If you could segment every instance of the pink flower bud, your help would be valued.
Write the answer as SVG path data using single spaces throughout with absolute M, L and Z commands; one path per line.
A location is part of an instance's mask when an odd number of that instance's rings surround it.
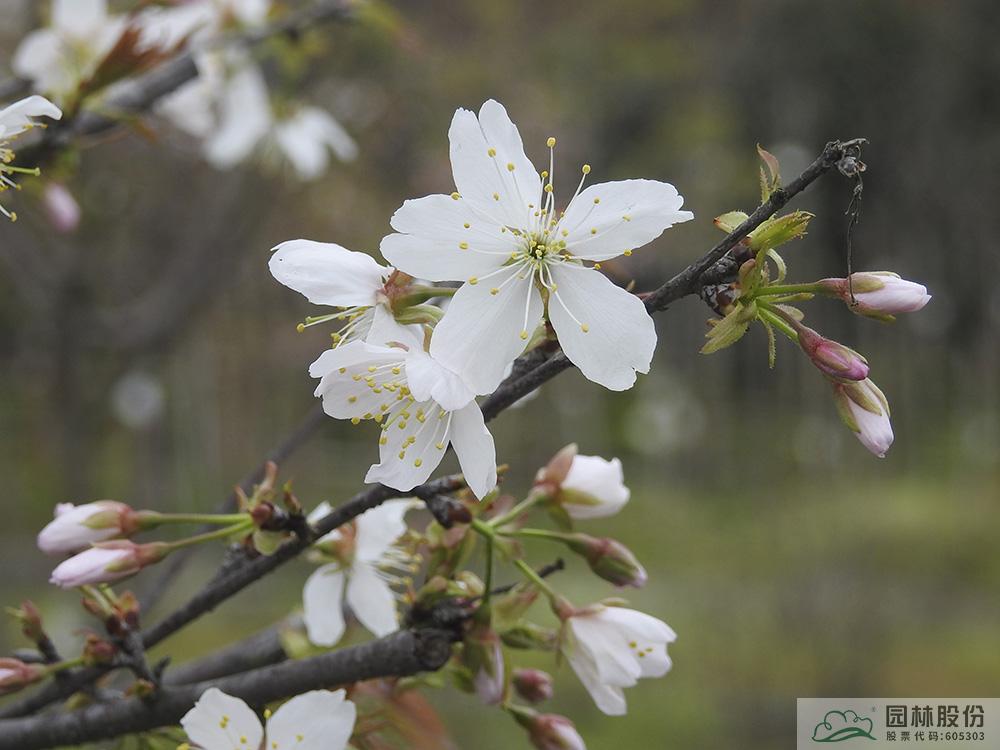
M 40 680 L 44 677 L 46 672 L 43 666 L 35 664 L 27 664 L 17 659 L 7 658 L 0 658 L 0 696 L 16 692 L 27 686 Z
M 43 206 L 51 224 L 59 233 L 69 233 L 75 231 L 79 226 L 81 215 L 81 209 L 75 198 L 68 188 L 63 183 L 51 182 L 46 185 L 43 195 Z
M 59 504 L 56 508 L 56 514 L 54 520 L 44 527 L 37 537 L 38 547 L 45 553 L 51 555 L 63 555 L 81 551 L 93 544 L 133 533 L 137 530 L 138 521 L 136 512 L 126 504 L 109 500 L 104 500 L 77 506 L 70 504 Z
M 513 685 L 518 694 L 525 700 L 531 703 L 539 703 L 551 698 L 553 694 L 553 679 L 547 672 L 535 669 L 517 669 L 513 672 L 512 679 Z
M 872 381 L 866 379 L 860 382 L 850 383 L 833 383 L 834 396 L 841 418 L 848 427 L 854 431 L 859 440 L 870 452 L 881 458 L 885 456 L 893 441 L 894 437 L 890 421 L 889 405 L 884 395 Z
M 824 337 L 815 331 L 803 325 L 799 324 L 794 327 L 798 334 L 798 343 L 816 367 L 829 376 L 840 380 L 859 381 L 867 377 L 869 370 L 866 359 L 850 348 Z
M 66 560 L 56 567 L 51 576 L 50 582 L 63 588 L 70 588 L 99 583 L 110 583 L 133 575 L 143 568 L 162 560 L 170 551 L 169 545 L 159 542 L 138 545 L 128 539 L 101 543 Z
M 616 540 L 609 538 L 597 538 L 582 534 L 573 534 L 566 537 L 567 546 L 585 559 L 593 572 L 603 579 L 621 587 L 625 586 L 640 587 L 644 586 L 648 577 L 646 571 L 629 549 Z
M 586 750 L 586 745 L 571 721 L 564 716 L 553 714 L 539 714 L 529 709 L 520 708 L 515 716 L 520 724 L 528 730 L 529 738 L 534 746 L 540 750 Z
M 914 312 L 923 308 L 932 299 L 924 285 L 902 279 L 897 274 L 889 272 L 859 272 L 851 275 L 850 280 L 842 278 L 825 279 L 818 282 L 828 293 L 838 297 L 848 304 L 855 313 L 872 317 L 885 317 L 901 313 Z

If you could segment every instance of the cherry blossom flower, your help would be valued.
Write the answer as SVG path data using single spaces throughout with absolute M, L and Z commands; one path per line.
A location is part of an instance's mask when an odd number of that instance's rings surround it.
M 99 583 L 111 583 L 134 575 L 143 568 L 161 561 L 169 552 L 169 544 L 155 542 L 146 544 L 137 544 L 128 540 L 117 540 L 100 543 L 63 561 L 52 573 L 50 582 L 62 588 L 70 588 Z
M 561 450 L 537 473 L 536 484 L 552 495 L 554 501 L 562 507 L 570 517 L 576 520 L 607 517 L 615 514 L 623 508 L 630 498 L 630 490 L 624 483 L 622 464 L 619 459 L 606 460 L 598 456 L 579 455 L 577 445 L 572 443 Z
M 230 26 L 259 27 L 265 23 L 271 7 L 271 0 L 187 0 L 171 7 L 152 7 L 144 9 L 138 18 L 143 34 L 143 38 L 148 44 L 168 49 L 186 42 L 197 47 Z
M 379 265 L 370 255 L 352 251 L 335 244 L 299 239 L 287 241 L 275 247 L 269 262 L 269 269 L 276 280 L 306 297 L 311 303 L 343 308 L 337 312 L 309 319 L 303 327 L 331 321 L 341 321 L 346 323 L 334 337 L 335 344 L 340 345 L 357 339 L 377 344 L 408 340 L 421 337 L 420 326 L 403 326 L 395 321 L 385 283 L 395 269 Z
M 129 534 L 137 529 L 137 521 L 134 510 L 126 504 L 109 500 L 103 500 L 76 506 L 69 503 L 57 505 L 54 520 L 47 524 L 38 535 L 37 543 L 40 550 L 49 555 L 60 555 L 77 552 L 85 549 L 94 543 L 106 541 L 116 537 Z
M 858 382 L 832 382 L 835 400 L 842 420 L 851 429 L 862 444 L 877 457 L 884 458 L 894 439 L 890 418 L 889 404 L 882 392 L 869 378 Z
M 321 379 L 314 395 L 322 398 L 325 412 L 338 419 L 351 419 L 356 425 L 363 420 L 373 420 L 381 426 L 380 461 L 369 469 L 364 481 L 381 483 L 398 490 L 407 491 L 427 480 L 443 458 L 449 442 L 453 445 L 467 484 L 477 497 L 483 498 L 496 484 L 495 446 L 473 394 L 459 376 L 444 367 L 421 348 L 420 342 L 410 339 L 399 343 L 409 348 L 379 346 L 357 341 L 324 352 L 310 367 L 310 376 Z
M 347 132 L 328 112 L 311 106 L 299 105 L 291 107 L 279 117 L 272 106 L 266 81 L 260 69 L 243 50 L 230 49 L 225 52 L 204 52 L 194 55 L 200 76 L 164 99 L 157 105 L 157 111 L 186 133 L 202 140 L 205 157 L 216 168 L 229 169 L 255 156 L 267 159 L 278 153 L 291 164 L 297 176 L 303 180 L 317 179 L 328 168 L 330 153 L 345 162 L 357 157 L 357 146 Z
M 0 110 L 0 193 L 12 188 L 17 190 L 18 186 L 8 175 L 15 174 L 38 174 L 38 170 L 14 166 L 15 153 L 10 144 L 13 140 L 39 124 L 35 122 L 36 118 L 45 117 L 57 120 L 61 119 L 62 113 L 58 107 L 42 96 L 34 95 L 22 99 Z M 0 213 L 12 220 L 16 220 L 16 215 L 0 205 Z
M 466 281 L 456 293 L 434 335 L 430 351 L 442 364 L 461 375 L 478 395 L 492 392 L 502 379 L 505 367 L 523 351 L 546 313 L 567 356 L 589 379 L 615 391 L 633 386 L 637 371 L 647 373 L 656 341 L 653 323 L 641 301 L 595 270 L 595 266 L 651 242 L 672 225 L 694 217 L 681 209 L 682 198 L 671 184 L 647 180 L 609 182 L 582 189 L 583 179 L 563 214 L 554 209 L 552 149 L 556 139 L 549 138 L 550 167 L 541 177 L 525 154 L 520 135 L 501 104 L 490 99 L 477 115 L 462 108 L 456 112 L 449 133 L 451 160 L 457 192 L 406 201 L 390 220 L 395 232 L 382 240 L 381 253 L 397 268 L 418 278 Z
M 101 61 L 115 45 L 125 28 L 125 16 L 109 15 L 106 0 L 53 0 L 51 7 L 51 26 L 30 32 L 22 41 L 12 59 L 12 68 L 17 75 L 32 81 L 35 89 L 53 96 L 58 100 L 67 97 L 96 70 Z
M 833 278 L 821 280 L 818 285 L 825 288 L 826 292 L 840 298 L 859 314 L 880 317 L 917 311 L 923 308 L 931 299 L 925 286 L 902 278 L 898 274 L 882 271 L 880 272 L 860 272 L 852 274 L 849 279 L 843 278 Z
M 602 712 L 611 715 L 622 715 L 627 712 L 623 688 L 634 686 L 640 678 L 661 677 L 669 671 L 671 664 L 666 647 L 676 639 L 674 631 L 665 623 L 649 615 L 634 610 L 597 604 L 574 612 L 564 619 L 561 648 L 571 666 Z
M 213 687 L 205 691 L 193 707 L 180 721 L 190 741 L 202 750 L 233 750 L 237 748 L 276 750 L 344 750 L 353 732 L 356 719 L 356 706 L 346 698 L 344 689 L 334 691 L 320 690 L 308 692 L 295 697 L 283 704 L 267 719 L 266 728 L 246 703 Z
M 321 566 L 308 578 L 303 591 L 304 619 L 310 641 L 321 646 L 334 646 L 343 635 L 345 628 L 343 608 L 345 603 L 364 626 L 376 636 L 382 637 L 398 629 L 398 619 L 394 594 L 391 585 L 399 580 L 389 571 L 409 564 L 393 545 L 407 531 L 404 515 L 417 504 L 411 500 L 390 500 L 360 515 L 351 523 L 333 531 L 318 540 L 317 547 L 333 554 L 339 560 Z M 308 516 L 311 523 L 332 512 L 331 506 L 324 501 Z

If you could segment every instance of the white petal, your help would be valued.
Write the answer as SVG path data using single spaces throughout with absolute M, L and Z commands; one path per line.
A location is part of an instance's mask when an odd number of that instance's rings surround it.
M 345 691 L 341 689 L 336 691 L 321 690 L 308 692 L 295 697 L 279 707 L 267 723 L 267 742 L 266 750 L 344 750 L 353 732 L 356 719 L 356 708 L 354 703 L 344 699 Z
M 256 26 L 264 23 L 270 10 L 271 0 L 229 0 L 227 4 L 241 23 L 247 25 Z
M 464 284 L 453 297 L 444 316 L 435 329 L 430 346 L 430 354 L 447 368 L 459 374 L 471 389 L 479 395 L 492 393 L 502 380 L 507 366 L 524 350 L 530 336 L 540 323 L 543 309 L 541 297 L 527 271 L 512 267 L 474 284 Z M 505 283 L 516 275 L 525 277 Z M 491 289 L 500 289 L 494 296 Z
M 395 394 L 385 388 L 386 384 L 405 384 L 403 377 L 403 350 L 384 347 L 378 347 L 359 341 L 354 341 L 334 349 L 325 350 L 310 367 L 310 376 L 321 378 L 313 395 L 322 398 L 324 411 L 329 415 L 337 419 L 369 418 L 380 413 L 385 413 L 395 401 Z
M 376 345 L 402 344 L 410 349 L 418 349 L 422 350 L 424 338 L 423 327 L 419 325 L 406 325 L 398 323 L 391 311 L 386 305 L 380 303 L 371 308 L 372 321 L 368 331 L 363 334 L 364 341 Z
M 380 505 L 365 512 L 356 519 L 357 530 L 356 537 L 356 559 L 366 562 L 376 562 L 395 541 L 406 532 L 405 514 L 415 507 L 415 501 L 407 499 L 388 500 Z
M 571 618 L 569 623 L 572 630 L 576 646 L 580 653 L 589 655 L 602 682 L 620 687 L 629 687 L 636 684 L 641 675 L 641 669 L 636 652 L 630 647 L 630 643 L 625 633 L 610 627 L 597 616 L 585 615 Z
M 226 84 L 221 104 L 221 120 L 218 130 L 205 145 L 206 158 L 214 165 L 221 168 L 232 167 L 247 158 L 271 128 L 272 114 L 267 87 L 262 75 L 257 67 L 251 63 L 246 63 L 235 72 Z
M 376 293 L 382 287 L 389 270 L 377 263 L 374 258 L 364 253 L 351 251 L 339 245 L 303 239 L 285 241 L 275 247 L 269 262 L 269 270 L 279 282 L 302 294 L 312 303 L 344 307 L 369 306 L 376 304 Z
M 481 499 L 495 487 L 497 481 L 495 444 L 492 436 L 486 427 L 480 407 L 473 401 L 465 407 L 453 413 L 451 437 L 466 482 L 477 498 Z
M 616 458 L 609 461 L 597 456 L 578 455 L 573 458 L 569 471 L 560 485 L 564 495 L 562 505 L 573 519 L 585 519 L 606 517 L 616 513 L 629 501 L 630 489 L 624 485 L 621 461 Z
M 433 281 L 466 280 L 470 277 L 484 275 L 502 266 L 510 257 L 509 252 L 481 249 L 469 239 L 468 248 L 462 248 L 462 241 L 396 233 L 384 237 L 380 245 L 381 254 L 398 269 L 413 276 Z
M 495 219 L 496 223 L 526 230 L 533 209 L 528 205 L 538 206 L 541 198 L 541 178 L 525 155 L 520 135 L 501 104 L 489 99 L 482 107 L 478 118 L 471 111 L 460 109 L 456 112 L 449 131 L 450 152 L 453 174 L 458 192 L 479 212 Z M 489 155 L 490 149 L 496 150 L 494 156 Z
M 99 31 L 107 18 L 107 11 L 106 0 L 53 0 L 52 11 L 52 26 L 57 29 L 74 37 L 84 39 L 91 34 Z
M 62 117 L 62 111 L 47 99 L 39 95 L 33 95 L 22 99 L 0 110 L 0 134 L 7 137 L 17 134 L 31 125 L 32 119 L 43 116 L 58 120 Z
M 334 646 L 343 635 L 345 628 L 343 612 L 343 591 L 345 583 L 345 577 L 338 563 L 330 563 L 319 568 L 309 576 L 303 590 L 304 621 L 309 639 L 312 643 L 322 646 Z
M 458 375 L 447 369 L 422 350 L 414 349 L 407 354 L 406 366 L 407 382 L 413 396 L 419 401 L 433 400 L 446 411 L 455 411 L 463 407 L 475 398 L 475 395 Z
M 601 611 L 601 619 L 612 624 L 614 628 L 619 629 L 632 637 L 655 643 L 669 643 L 676 640 L 676 633 L 664 622 L 648 614 L 627 608 L 617 607 L 608 607 Z
M 313 107 L 304 107 L 299 116 L 305 120 L 308 129 L 318 141 L 331 150 L 341 161 L 352 161 L 358 156 L 358 146 L 339 122 L 329 113 L 324 110 Z
M 625 715 L 627 708 L 622 688 L 604 683 L 599 677 L 594 663 L 585 655 L 576 650 L 567 655 L 568 661 L 579 679 L 593 699 L 599 710 L 608 715 Z
M 65 67 L 62 60 L 63 50 L 63 43 L 58 34 L 48 27 L 30 32 L 22 39 L 15 52 L 11 62 L 12 69 L 16 75 L 33 81 L 36 89 L 45 92 L 62 92 L 72 86 L 75 81 L 74 73 Z
M 352 567 L 347 586 L 347 602 L 357 619 L 371 632 L 379 638 L 398 630 L 398 619 L 394 595 L 386 582 L 378 576 L 374 568 L 366 562 L 356 561 Z
M 408 200 L 395 212 L 390 221 L 392 228 L 401 233 L 419 236 L 431 240 L 449 240 L 456 246 L 462 242 L 468 242 L 471 248 L 509 254 L 516 249 L 518 244 L 517 238 L 510 231 L 501 231 L 504 225 L 490 220 L 475 212 L 466 201 L 447 195 L 436 194 L 417 199 Z
M 565 354 L 589 380 L 613 390 L 620 391 L 633 387 L 637 372 L 647 373 L 657 341 L 653 322 L 641 300 L 617 286 L 598 271 L 564 263 L 551 267 L 552 278 L 558 287 L 549 300 L 548 311 L 549 317 Z
M 380 440 L 380 462 L 371 466 L 365 478 L 366 483 L 379 482 L 401 491 L 407 491 L 427 480 L 443 458 L 449 439 L 451 416 L 432 401 L 414 403 L 406 407 L 410 417 L 395 417 L 383 430 Z M 411 444 L 406 442 L 411 435 L 416 441 Z
M 254 712 L 242 700 L 228 695 L 213 687 L 205 691 L 193 707 L 181 720 L 181 724 L 191 742 L 204 750 L 233 750 L 240 747 L 259 748 L 265 734 L 259 720 Z
M 672 185 L 656 181 L 636 179 L 598 184 L 586 188 L 571 202 L 559 223 L 560 232 L 564 230 L 570 232 L 565 238 L 569 252 L 578 257 L 597 261 L 617 257 L 625 251 L 641 247 L 660 236 L 664 230 L 675 224 L 693 219 L 693 213 L 679 209 L 684 200 Z
M 315 523 L 333 511 L 333 506 L 327 501 L 321 501 L 307 516 L 307 521 L 310 523 Z

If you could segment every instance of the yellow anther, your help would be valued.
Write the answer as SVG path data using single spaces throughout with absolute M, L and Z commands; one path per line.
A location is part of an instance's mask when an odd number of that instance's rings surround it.
M 585 175 L 590 173 L 591 171 L 591 166 L 588 164 L 584 164 L 582 167 L 582 173 Z
M 402 460 L 405 458 L 405 450 L 398 452 L 398 457 L 401 461 Z
M 442 409 L 440 411 L 439 409 L 438 419 L 443 419 L 446 415 L 447 417 L 447 412 Z
M 498 294 L 499 292 L 499 288 L 495 287 L 490 289 L 490 294 L 494 296 Z
M 556 138 L 554 137 L 549 137 L 546 143 L 549 148 L 553 148 L 556 144 Z
M 601 264 L 599 263 L 595 263 L 593 267 L 596 270 L 600 270 L 601 268 Z
M 373 416 L 371 412 L 367 412 L 363 415 L 363 419 L 372 419 Z
M 356 382 L 360 381 L 363 377 L 359 374 L 355 374 L 351 377 L 353 381 Z
M 407 425 L 407 424 L 405 420 L 401 420 L 398 424 L 399 429 L 401 430 L 405 430 Z
M 248 741 L 246 736 L 241 736 L 240 739 L 240 743 L 243 744 L 247 744 Z
M 631 249 L 627 249 L 623 251 L 623 255 L 627 257 L 632 255 L 633 251 Z
M 489 157 L 495 157 L 496 155 L 496 149 L 491 147 L 492 148 L 489 148 L 487 152 Z
M 392 368 L 392 373 L 395 375 L 399 375 L 401 372 L 401 368 L 398 366 L 396 366 Z
M 220 728 L 221 728 L 225 729 L 227 726 L 229 722 L 229 717 L 225 715 L 224 714 L 221 718 L 220 723 Z
M 357 401 L 357 397 L 353 395 L 352 395 L 347 398 L 348 402 L 353 404 Z
M 629 643 L 629 647 L 633 649 L 636 649 L 637 647 L 637 642 L 635 641 L 630 641 Z
M 414 460 L 414 466 L 418 468 L 422 465 L 422 459 L 418 458 Z
M 512 162 L 508 162 L 507 166 L 507 170 L 511 172 L 515 171 L 515 166 Z
M 472 225 L 468 222 L 466 222 L 463 224 L 464 228 L 469 229 L 471 226 Z
M 600 199 L 599 197 L 595 197 L 593 200 L 593 202 L 595 205 L 600 203 Z
M 340 374 L 344 374 L 346 373 L 346 369 L 345 367 L 341 367 L 338 371 Z
M 547 183 L 544 188 L 545 193 L 552 193 L 553 191 L 553 187 L 551 183 Z
M 297 734 L 296 737 L 297 742 L 302 742 L 304 738 L 305 737 L 301 734 Z
M 459 248 L 462 250 L 466 250 L 470 247 L 468 243 L 463 241 L 459 243 Z
M 351 421 L 353 425 L 358 425 L 361 421 L 359 417 L 353 417 L 352 416 Z
M 631 221 L 631 219 L 630 215 L 626 215 L 628 214 L 624 215 L 623 214 L 622 218 L 624 221 L 629 222 Z
M 522 340 L 527 340 L 529 335 L 527 331 L 528 330 L 522 330 L 520 334 L 521 341 Z
M 500 197 L 498 193 L 494 192 L 493 195 L 493 197 L 495 201 L 499 201 L 500 199 Z
M 379 440 L 379 444 L 384 446 L 385 445 L 386 445 L 388 441 L 388 437 L 386 435 L 382 435 Z
M 306 328 L 305 324 L 300 322 L 296 326 L 296 331 L 299 333 L 303 333 Z
M 191 748 L 190 744 L 185 742 L 185 743 L 180 744 L 176 749 L 177 750 L 191 750 Z
M 443 442 L 438 442 L 435 447 L 439 450 L 444 450 L 445 446 Z
M 451 194 L 451 198 L 456 201 L 460 199 L 460 195 L 458 192 L 454 192 L 452 193 Z
M 561 233 L 563 237 L 568 237 L 569 233 L 569 231 L 565 229 L 563 229 L 562 228 Z
M 468 278 L 468 283 L 472 285 L 476 285 L 478 282 L 478 278 L 474 276 Z
M 378 394 L 382 393 L 383 388 L 379 387 L 373 387 L 372 390 L 373 393 Z
M 367 369 L 369 373 L 373 373 L 376 372 L 377 368 L 375 365 L 370 365 Z
M 389 410 L 389 405 L 384 403 L 380 405 L 380 410 L 384 412 Z
M 549 175 L 548 171 L 547 170 L 543 170 L 540 174 L 543 179 L 547 178 Z
M 383 416 L 382 414 L 378 414 L 374 416 L 374 420 L 375 422 L 380 424 L 382 422 Z
M 590 231 L 591 235 L 595 235 L 597 234 L 597 230 L 596 228 L 592 228 Z
M 581 329 L 583 333 L 588 333 L 590 329 L 588 325 L 586 324 L 581 324 Z

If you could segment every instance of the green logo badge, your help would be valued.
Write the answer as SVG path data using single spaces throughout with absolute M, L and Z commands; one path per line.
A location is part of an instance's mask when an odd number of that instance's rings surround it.
M 857 713 L 851 710 L 842 712 L 834 710 L 828 712 L 822 721 L 815 726 L 812 736 L 813 742 L 840 742 L 861 737 L 873 740 L 877 739 L 871 734 L 873 727 L 872 719 L 859 717 Z

